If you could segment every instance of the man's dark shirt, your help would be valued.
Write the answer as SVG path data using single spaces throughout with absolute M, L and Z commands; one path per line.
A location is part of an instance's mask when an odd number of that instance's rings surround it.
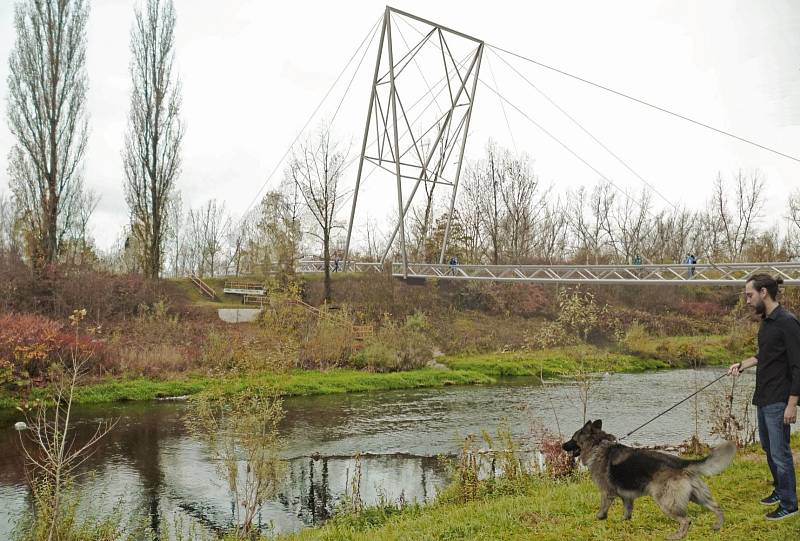
M 756 379 L 756 387 L 753 399 L 753 405 L 762 406 L 778 402 L 787 402 L 789 395 L 800 395 L 800 323 L 792 313 L 779 305 L 762 320 L 758 335 L 758 345 Z

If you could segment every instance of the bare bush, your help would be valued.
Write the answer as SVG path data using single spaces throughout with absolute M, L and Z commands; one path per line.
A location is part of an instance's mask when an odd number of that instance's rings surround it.
M 187 423 L 191 432 L 205 440 L 215 461 L 219 475 L 226 481 L 234 504 L 237 534 L 249 538 L 255 531 L 254 520 L 265 501 L 277 495 L 285 476 L 286 464 L 280 457 L 281 441 L 277 427 L 284 415 L 281 398 L 274 390 L 259 388 L 249 388 L 235 395 L 227 396 L 211 393 L 205 393 L 192 397 Z

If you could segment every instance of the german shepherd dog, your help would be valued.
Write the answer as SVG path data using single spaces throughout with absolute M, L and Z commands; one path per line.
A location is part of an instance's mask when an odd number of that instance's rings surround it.
M 561 446 L 564 450 L 579 458 L 589 470 L 601 494 L 600 509 L 596 516 L 601 520 L 606 518 L 610 506 L 616 497 L 621 497 L 624 507 L 623 519 L 627 520 L 631 518 L 634 500 L 642 495 L 650 495 L 665 514 L 680 523 L 679 529 L 667 538 L 673 540 L 682 539 L 686 534 L 690 525 L 687 515 L 688 502 L 692 501 L 707 508 L 716 515 L 715 529 L 720 529 L 724 521 L 723 512 L 713 498 L 708 486 L 699 476 L 720 474 L 731 462 L 736 450 L 734 443 L 726 442 L 712 450 L 711 455 L 699 460 L 687 460 L 659 451 L 633 448 L 617 443 L 615 436 L 602 431 L 602 420 L 588 422 Z

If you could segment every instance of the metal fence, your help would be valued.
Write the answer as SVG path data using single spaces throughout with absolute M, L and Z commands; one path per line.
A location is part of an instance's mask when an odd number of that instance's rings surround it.
M 402 263 L 391 263 L 392 276 L 415 278 L 432 278 L 450 280 L 476 280 L 548 283 L 582 283 L 619 284 L 623 283 L 707 285 L 742 285 L 745 278 L 756 272 L 764 272 L 783 279 L 786 285 L 800 285 L 800 262 L 774 262 L 768 263 L 662 264 L 628 265 L 477 265 L 409 263 L 405 273 Z M 338 262 L 338 272 L 384 272 L 384 266 L 379 263 L 349 262 Z M 324 261 L 300 261 L 296 269 L 300 273 L 313 273 L 324 272 Z M 336 272 L 332 261 L 330 268 L 332 272 Z

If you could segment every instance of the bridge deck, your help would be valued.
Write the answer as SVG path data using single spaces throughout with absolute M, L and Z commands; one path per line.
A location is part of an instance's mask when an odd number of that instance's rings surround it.
M 765 272 L 777 277 L 783 277 L 785 285 L 800 285 L 800 262 L 776 262 L 772 263 L 725 263 L 689 265 L 685 264 L 603 265 L 461 265 L 410 263 L 406 274 L 401 263 L 393 263 L 391 271 L 393 276 L 419 278 L 433 278 L 449 280 L 478 280 L 547 283 L 585 283 L 612 284 L 633 283 L 674 285 L 678 284 L 693 285 L 741 285 L 746 277 L 756 272 Z M 384 272 L 381 263 L 339 262 L 339 270 L 350 272 Z M 299 273 L 315 273 L 324 271 L 324 261 L 301 261 L 296 268 Z M 331 263 L 332 272 L 335 264 Z

